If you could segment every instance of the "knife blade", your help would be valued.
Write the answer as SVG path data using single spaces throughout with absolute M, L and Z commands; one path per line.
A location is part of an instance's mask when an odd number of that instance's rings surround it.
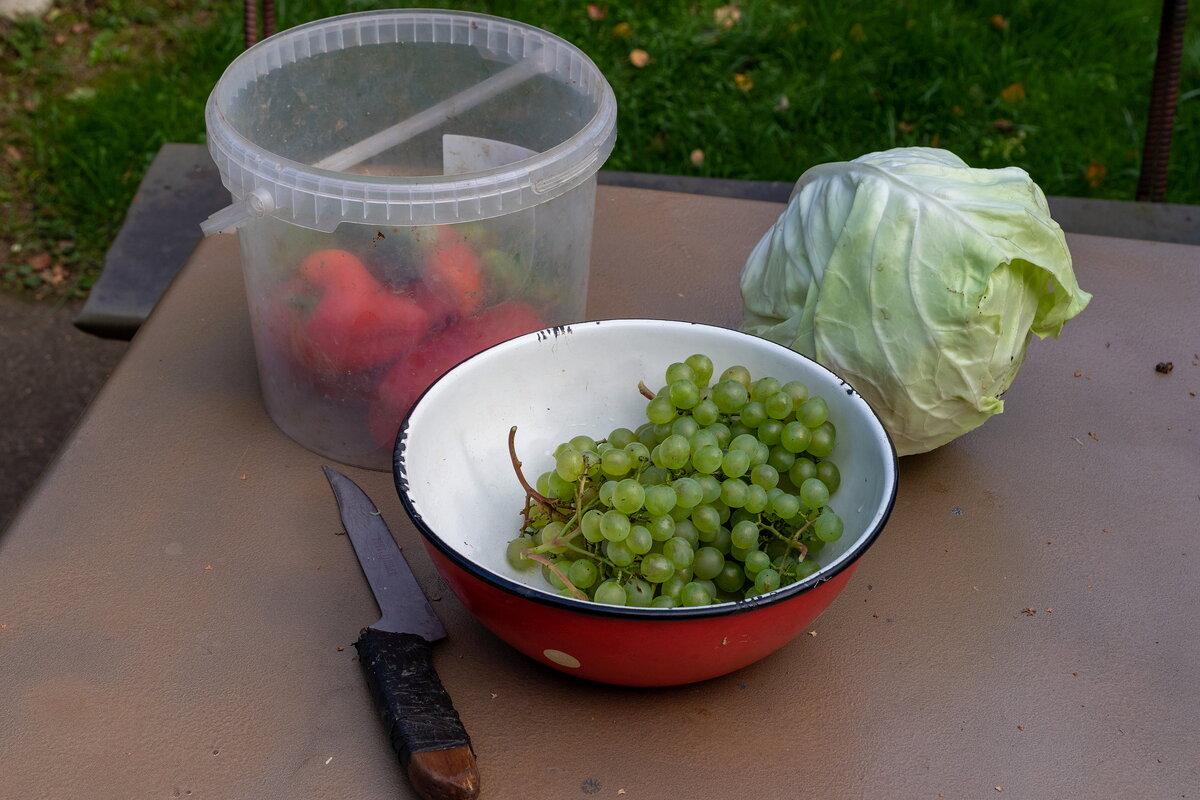
M 478 796 L 480 784 L 475 756 L 468 735 L 432 663 L 431 643 L 447 636 L 376 506 L 353 480 L 328 467 L 322 467 L 336 500 L 343 524 L 380 609 L 381 620 L 363 629 L 355 645 L 363 672 L 392 745 L 415 791 L 426 800 L 466 800 Z

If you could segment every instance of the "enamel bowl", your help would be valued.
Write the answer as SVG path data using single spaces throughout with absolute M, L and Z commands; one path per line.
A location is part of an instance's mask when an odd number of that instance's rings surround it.
M 895 451 L 879 419 L 861 396 L 835 374 L 802 355 L 763 339 L 724 328 L 675 321 L 624 319 L 581 323 L 516 337 L 467 359 L 437 380 L 412 408 L 397 437 L 393 466 L 397 490 L 441 576 L 469 611 L 501 639 L 543 665 L 590 680 L 636 687 L 684 684 L 727 674 L 775 652 L 803 632 L 846 586 L 860 558 L 881 532 L 892 508 L 898 483 Z M 506 543 L 518 534 L 524 498 L 508 453 L 508 433 L 516 425 L 516 450 L 528 480 L 553 467 L 552 451 L 559 443 L 582 433 L 599 439 L 618 426 L 634 429 L 645 420 L 646 399 L 636 389 L 639 379 L 657 388 L 668 365 L 696 353 L 711 357 L 717 374 L 729 366 L 744 365 L 753 376 L 802 381 L 827 401 L 839 438 L 831 457 L 841 470 L 842 483 L 829 502 L 844 521 L 845 533 L 819 552 L 820 569 L 807 579 L 748 600 L 691 608 L 658 609 L 609 606 L 560 596 L 541 578 L 540 571 L 518 572 L 505 560 Z

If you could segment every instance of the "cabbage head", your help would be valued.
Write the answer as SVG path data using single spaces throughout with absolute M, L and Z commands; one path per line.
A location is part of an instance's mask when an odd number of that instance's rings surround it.
M 973 169 L 949 151 L 930 148 L 899 148 L 811 168 L 799 178 L 785 211 L 752 251 L 741 275 L 745 331 L 783 344 L 827 366 L 859 391 L 880 416 L 901 456 L 932 450 L 973 429 L 1004 409 L 1001 396 L 1015 378 L 1032 335 L 1057 337 L 1065 322 L 1083 310 L 1091 296 L 1079 289 L 1062 229 L 1052 220 L 1044 194 L 1022 168 Z

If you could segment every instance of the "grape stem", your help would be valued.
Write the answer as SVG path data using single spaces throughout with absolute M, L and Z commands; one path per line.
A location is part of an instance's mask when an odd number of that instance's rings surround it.
M 522 554 L 546 567 L 560 579 L 564 585 L 577 599 L 584 600 L 588 600 L 587 596 L 571 582 L 558 566 L 554 564 L 552 560 L 538 553 L 527 550 Z
M 508 438 L 509 455 L 518 480 L 529 497 L 545 507 L 560 510 L 570 508 L 570 504 L 564 504 L 546 497 L 539 493 L 528 482 L 521 470 L 522 464 L 518 458 L 515 449 L 515 437 L 517 430 L 517 426 L 511 426 Z
M 639 380 L 638 385 L 638 389 L 641 394 L 649 400 L 655 399 L 655 393 L 648 388 L 643 381 Z

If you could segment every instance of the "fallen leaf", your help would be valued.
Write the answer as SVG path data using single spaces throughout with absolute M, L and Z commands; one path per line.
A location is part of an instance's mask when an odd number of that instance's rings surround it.
M 59 287 L 66 283 L 70 277 L 70 273 L 60 264 L 54 264 L 54 265 L 39 272 L 39 277 L 46 283 L 55 287 Z
M 1092 432 L 1088 432 L 1088 436 L 1094 440 L 1097 441 L 1101 440 L 1099 436 Z
M 812 630 L 807 632 L 811 637 L 815 637 L 818 635 L 816 630 Z
M 89 26 L 87 22 L 77 22 L 72 25 L 70 29 L 73 34 L 79 34 L 85 32 Z
M 1161 374 L 1170 374 L 1174 368 L 1173 362 L 1158 362 L 1155 367 L 1155 371 Z
M 848 33 L 849 38 L 856 42 L 862 43 L 866 41 L 867 39 L 862 23 L 854 23 L 849 30 Z
M 843 52 L 842 48 L 838 48 L 831 53 L 829 59 L 830 63 L 838 61 L 842 58 Z
M 1016 726 L 1019 731 L 1023 731 L 1025 729 L 1023 725 L 1018 725 Z
M 5 151 L 6 157 L 10 163 L 16 164 L 23 160 L 23 155 L 18 148 L 11 144 L 5 144 Z
M 205 571 L 211 571 L 215 568 L 211 565 L 207 565 L 202 569 Z
M 717 26 L 726 30 L 730 29 L 740 21 L 741 17 L 741 11 L 740 7 L 734 4 L 729 4 L 715 9 L 713 13 L 714 21 Z
M 607 15 L 608 11 L 607 7 L 602 7 L 595 4 L 588 4 L 587 9 L 587 15 L 590 20 L 595 21 L 603 20 Z
M 1099 188 L 1103 183 L 1107 174 L 1107 167 L 1098 162 L 1090 161 L 1085 171 L 1085 180 L 1091 188 Z
M 26 262 L 33 270 L 40 271 L 44 270 L 50 267 L 52 263 L 52 258 L 50 254 L 42 252 L 29 257 Z
M 1000 94 L 1003 101 L 1010 104 L 1014 104 L 1026 100 L 1026 91 L 1022 82 L 1013 83 L 1001 90 Z
M 1006 30 L 1008 27 L 1008 21 L 1002 14 L 993 14 L 989 19 L 990 24 L 995 28 L 999 30 Z
M 629 22 L 622 22 L 615 25 L 612 30 L 612 35 L 616 38 L 630 38 L 633 34 L 633 29 Z
M 632 65 L 637 68 L 643 68 L 650 62 L 650 56 L 646 51 L 641 49 L 633 49 L 629 55 L 629 60 Z
M 692 151 L 690 155 L 690 161 L 694 166 L 699 167 L 704 163 L 705 157 L 705 152 L 701 149 L 697 148 Z
M 738 73 L 734 75 L 735 83 L 740 90 L 744 92 L 748 91 L 753 88 L 754 83 L 752 78 L 742 73 Z

